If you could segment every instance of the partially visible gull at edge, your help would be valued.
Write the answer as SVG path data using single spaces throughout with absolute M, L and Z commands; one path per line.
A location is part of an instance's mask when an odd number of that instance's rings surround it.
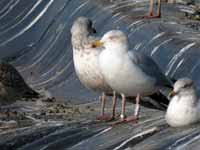
M 174 88 L 172 92 L 170 93 L 170 97 L 172 97 L 172 98 L 168 107 L 167 112 L 165 117 L 168 124 L 173 127 L 179 127 L 189 125 L 194 123 L 200 120 L 200 102 L 197 96 L 196 89 L 196 88 L 193 81 L 191 79 L 187 78 L 181 78 L 174 84 Z

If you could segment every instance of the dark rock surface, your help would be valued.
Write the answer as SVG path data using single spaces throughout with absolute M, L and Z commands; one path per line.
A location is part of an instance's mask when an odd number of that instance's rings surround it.
M 162 68 L 169 77 L 176 79 L 180 77 L 187 76 L 194 79 L 200 94 L 200 65 L 199 58 L 200 54 L 199 45 L 200 36 L 199 27 L 199 22 L 188 16 L 188 12 L 194 12 L 193 7 L 181 3 L 173 4 L 162 3 L 162 18 L 149 20 L 142 17 L 148 12 L 148 0 L 143 0 L 139 1 L 133 0 L 95 0 L 31 0 L 27 1 L 15 0 L 0 0 L 0 58 L 10 62 L 15 66 L 32 88 L 44 94 L 50 101 L 45 103 L 42 98 L 36 102 L 32 101 L 19 102 L 11 108 L 17 112 L 8 116 L 1 114 L 0 131 L 0 149 L 35 149 L 43 149 L 47 150 L 60 149 L 131 149 L 137 150 L 174 149 L 200 149 L 199 143 L 200 135 L 199 124 L 183 128 L 172 128 L 167 125 L 164 119 L 165 112 L 154 109 L 142 108 L 139 124 L 123 124 L 112 127 L 110 123 L 104 123 L 95 121 L 95 117 L 100 111 L 100 105 L 97 99 L 98 93 L 94 93 L 86 89 L 81 85 L 76 76 L 73 69 L 72 52 L 70 41 L 70 28 L 74 19 L 79 16 L 86 16 L 93 20 L 98 32 L 100 36 L 110 29 L 120 29 L 127 33 L 129 37 L 132 50 L 142 51 L 151 56 Z M 128 102 L 128 114 L 133 113 L 133 105 Z M 54 96 L 58 102 L 51 100 Z M 117 112 L 120 113 L 120 107 L 118 106 Z M 109 102 L 108 107 L 111 106 Z

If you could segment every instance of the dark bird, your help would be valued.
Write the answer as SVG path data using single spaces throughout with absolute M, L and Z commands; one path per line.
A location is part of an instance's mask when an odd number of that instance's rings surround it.
M 13 103 L 20 99 L 21 98 L 38 98 L 39 96 L 39 94 L 33 90 L 26 84 L 24 80 L 20 74 L 11 64 L 1 61 L 0 62 L 0 105 L 4 105 Z

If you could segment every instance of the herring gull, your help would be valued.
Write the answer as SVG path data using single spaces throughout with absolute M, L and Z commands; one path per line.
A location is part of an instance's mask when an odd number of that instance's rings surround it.
M 170 98 L 171 96 L 172 98 L 167 109 L 166 115 L 165 117 L 168 124 L 173 127 L 179 127 L 189 125 L 198 121 L 199 121 L 200 117 L 200 104 L 197 96 L 196 89 L 196 88 L 193 81 L 191 79 L 187 78 L 181 78 L 175 82 L 173 90 L 170 94 Z
M 98 48 L 93 45 L 93 43 L 97 38 L 92 34 L 96 33 L 96 31 L 93 26 L 92 21 L 85 17 L 78 17 L 74 22 L 72 26 L 71 31 L 72 36 L 71 39 L 73 50 L 73 59 L 74 63 L 75 71 L 81 83 L 87 88 L 94 91 L 102 92 L 102 96 L 100 98 L 102 103 L 101 110 L 101 115 L 96 118 L 99 120 L 111 120 L 114 118 L 115 114 L 115 110 L 116 98 L 115 93 L 112 89 L 107 83 L 104 79 L 99 67 L 98 60 L 98 58 L 101 52 L 101 48 Z M 104 112 L 105 103 L 106 99 L 106 95 L 111 94 L 111 96 L 113 92 L 113 99 L 112 116 L 105 115 Z
M 128 39 L 125 33 L 119 30 L 113 30 L 108 32 L 104 35 L 100 41 L 98 40 L 94 42 L 96 47 L 104 47 L 104 49 L 100 55 L 99 60 L 100 67 L 104 77 L 107 82 L 114 91 L 121 94 L 122 100 L 122 108 L 120 118 L 120 122 L 124 122 L 137 121 L 139 114 L 139 104 L 141 96 L 148 96 L 159 91 L 160 89 L 168 87 L 172 88 L 172 84 L 170 80 L 166 77 L 157 64 L 148 56 L 142 53 L 133 51 L 129 51 L 129 46 Z M 126 97 L 130 96 L 136 96 L 136 106 L 134 115 L 126 118 L 125 113 Z

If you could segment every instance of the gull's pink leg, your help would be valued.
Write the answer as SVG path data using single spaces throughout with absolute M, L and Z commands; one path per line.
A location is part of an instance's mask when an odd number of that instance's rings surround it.
M 125 116 L 126 104 L 126 98 L 124 94 L 121 94 L 122 98 L 122 104 L 121 113 L 120 117 L 122 121 L 125 120 L 126 114 Z
M 135 111 L 133 116 L 130 116 L 126 118 L 126 122 L 132 122 L 137 123 L 137 122 L 139 118 L 140 102 L 140 94 L 137 94 L 136 100 Z
M 121 119 L 113 124 L 114 125 L 124 123 L 132 122 L 137 123 L 137 122 L 139 118 L 139 114 L 140 104 L 139 105 L 140 101 L 140 94 L 137 94 L 136 101 L 136 103 L 135 112 L 133 116 L 128 116 L 130 117 L 125 118 L 125 112 L 126 98 L 123 94 L 122 97 L 122 111 L 121 116 L 120 114 Z
M 158 0 L 158 6 L 157 11 L 157 15 L 153 15 L 153 0 L 150 0 L 149 14 L 149 15 L 145 17 L 150 19 L 151 18 L 160 18 L 161 16 L 161 0 Z
M 105 112 L 105 108 L 106 96 L 104 92 L 102 94 L 101 101 L 102 101 L 101 106 L 102 110 L 101 108 L 101 114 L 103 117 Z
M 97 116 L 97 120 L 107 120 L 107 118 L 104 113 L 105 111 L 105 106 L 106 96 L 104 92 L 103 91 L 102 96 L 99 97 L 99 98 L 101 102 L 101 115 L 99 116 Z
M 161 16 L 161 0 L 158 0 L 158 6 L 157 13 L 157 17 L 160 18 Z
M 149 12 L 148 16 L 150 16 L 148 17 L 153 16 L 153 0 L 150 0 L 149 11 Z
M 121 111 L 120 120 L 119 120 L 112 125 L 115 125 L 120 124 L 126 122 L 125 118 L 126 118 L 125 112 L 126 108 L 126 98 L 124 94 L 121 94 L 122 100 L 122 104 Z
M 112 113 L 111 120 L 114 120 L 115 118 L 115 113 L 116 103 L 116 99 L 117 99 L 115 91 L 113 92 L 112 103 Z
M 112 97 L 113 101 L 112 114 L 112 116 L 108 115 L 105 114 L 105 108 L 106 96 L 104 92 L 103 93 L 101 97 L 100 96 L 101 102 L 101 115 L 99 116 L 97 116 L 97 120 L 106 121 L 110 121 L 114 119 L 115 112 L 116 98 L 115 92 L 113 92 L 113 99 Z

